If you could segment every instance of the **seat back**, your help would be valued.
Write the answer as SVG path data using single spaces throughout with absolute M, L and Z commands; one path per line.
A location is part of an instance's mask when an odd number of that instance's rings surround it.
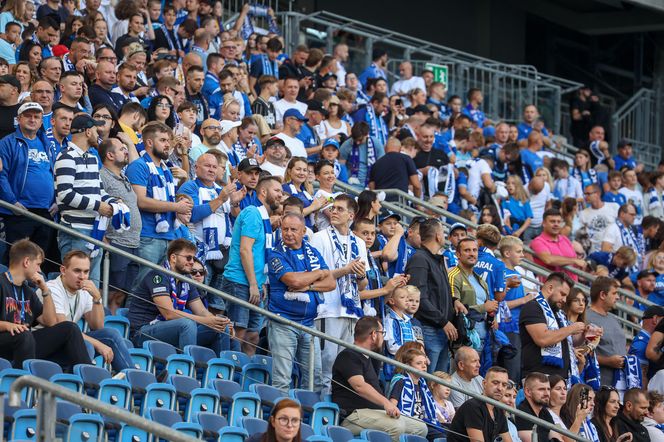
M 196 345 L 187 345 L 184 349 L 184 354 L 191 356 L 194 360 L 197 367 L 206 367 L 209 360 L 217 357 L 215 352 L 209 348 Z
M 218 380 L 213 380 L 209 386 L 215 389 L 220 395 L 221 413 L 229 417 L 229 412 L 230 406 L 232 402 L 233 395 L 241 391 L 241 388 L 239 384 L 231 380 L 227 380 L 217 379 Z
M 191 396 L 188 402 L 185 414 L 185 420 L 191 422 L 194 414 L 201 412 L 206 412 L 217 413 L 218 411 L 220 398 L 218 392 L 215 390 L 207 388 L 198 388 L 191 391 Z
M 242 427 L 248 432 L 249 436 L 266 432 L 268 425 L 267 421 L 250 417 L 242 418 Z
M 269 416 L 277 400 L 288 396 L 284 393 L 271 385 L 260 384 L 256 383 L 249 386 L 249 391 L 258 394 L 261 400 L 264 415 Z
M 9 368 L 4 370 L 0 371 L 0 393 L 7 395 L 9 394 L 10 387 L 13 382 L 18 378 L 22 376 L 31 374 L 28 371 L 20 369 Z M 22 390 L 21 399 L 27 403 L 29 398 L 30 393 L 30 389 L 26 387 Z
M 399 441 L 402 442 L 426 442 L 427 440 L 426 438 L 421 436 L 410 434 L 401 434 L 400 437 Z
M 0 371 L 8 368 L 12 368 L 12 366 L 11 362 L 6 359 L 2 358 L 0 358 Z
M 218 439 L 218 434 L 220 429 L 228 426 L 228 422 L 226 418 L 220 415 L 215 413 L 203 412 L 194 413 L 193 417 L 193 421 L 199 423 L 202 427 L 204 431 L 204 437 Z
M 258 364 L 263 365 L 269 369 L 271 372 L 272 368 L 272 357 L 270 356 L 264 355 L 260 355 L 256 354 L 250 358 L 250 362 Z
M 112 376 L 110 372 L 103 367 L 99 367 L 89 364 L 78 364 L 74 366 L 74 374 L 80 376 L 83 381 L 85 390 L 89 396 L 95 396 L 99 388 L 101 382 L 105 379 L 110 379 Z
M 53 362 L 45 360 L 37 359 L 28 359 L 23 362 L 23 369 L 27 371 L 31 374 L 38 377 L 48 381 L 51 377 L 57 374 L 62 374 L 62 368 L 57 364 Z
M 83 393 L 83 388 L 84 384 L 82 379 L 80 376 L 73 374 L 56 374 L 50 378 L 50 382 L 64 387 L 78 393 Z
M 241 383 L 243 391 L 249 391 L 249 387 L 253 384 L 270 384 L 271 373 L 266 366 L 262 364 L 248 363 L 243 367 L 242 374 L 242 383 Z
M 102 442 L 104 435 L 104 423 L 101 417 L 95 414 L 87 414 L 82 413 L 71 416 L 69 424 L 67 439 L 69 441 Z
M 363 430 L 361 433 L 362 438 L 370 442 L 391 442 L 391 436 L 387 433 L 377 430 Z
M 242 369 L 242 367 L 250 362 L 250 357 L 243 352 L 226 350 L 220 353 L 220 357 L 228 359 L 234 362 L 236 369 Z
M 182 418 L 176 411 L 160 408 L 153 408 L 148 410 L 145 417 L 156 422 L 169 427 L 172 427 L 174 424 L 182 422 Z
M 117 330 L 124 339 L 128 338 L 129 334 L 130 324 L 128 318 L 124 316 L 117 315 L 113 316 L 107 316 L 104 321 L 104 328 L 108 328 Z
M 327 436 L 335 442 L 347 442 L 354 438 L 354 437 L 351 431 L 343 427 L 339 426 L 333 426 L 332 425 L 324 427 L 325 434 L 322 436 Z
M 116 442 L 149 442 L 150 436 L 147 431 L 128 425 L 123 425 L 120 430 L 119 434 L 116 439 Z
M 234 379 L 235 365 L 233 361 L 225 358 L 212 358 L 207 363 L 207 368 L 204 375 L 202 384 L 205 386 L 209 386 L 211 381 L 217 379 L 232 380 Z
M 37 413 L 36 409 L 22 409 L 15 412 L 13 416 L 14 421 L 11 430 L 9 440 L 36 440 L 37 432 Z
M 305 440 L 310 437 L 315 435 L 315 434 L 312 427 L 306 423 L 302 423 L 301 426 L 301 440 Z
M 184 376 L 193 377 L 195 364 L 194 360 L 191 356 L 187 355 L 175 354 L 171 354 L 167 358 L 166 368 L 168 375 L 180 375 Z
M 246 430 L 242 428 L 230 426 L 228 426 L 219 430 L 219 442 L 244 442 L 245 439 L 248 438 L 248 434 Z
M 154 383 L 149 385 L 148 385 L 145 396 L 142 403 L 141 410 L 141 414 L 145 416 L 146 411 L 150 409 L 160 409 L 175 410 L 176 394 L 176 390 L 172 385 L 163 383 Z
M 313 407 L 316 403 L 320 401 L 320 396 L 318 393 L 307 390 L 301 389 L 291 389 L 289 392 L 289 396 L 293 399 L 298 400 L 302 406 L 305 416 L 305 421 L 310 423 L 311 414 L 313 411 Z
M 177 431 L 197 439 L 200 439 L 203 435 L 203 428 L 199 424 L 191 422 L 181 422 L 175 424 L 172 428 Z
M 311 425 L 316 434 L 323 435 L 324 433 L 323 429 L 327 426 L 334 426 L 338 425 L 339 415 L 339 408 L 337 404 L 330 402 L 319 402 L 314 404 L 313 411 L 311 418 Z
M 153 356 L 148 350 L 140 348 L 132 348 L 128 350 L 132 359 L 132 363 L 135 369 L 144 371 L 149 372 L 153 372 Z
M 241 426 L 241 419 L 247 417 L 259 418 L 261 413 L 260 399 L 256 393 L 240 392 L 233 395 L 232 399 L 233 399 L 229 413 L 229 425 L 234 426 Z
M 153 363 L 155 367 L 156 372 L 159 372 L 165 368 L 167 357 L 172 354 L 177 354 L 177 348 L 170 344 L 164 342 L 152 340 L 148 340 L 143 343 L 143 348 L 147 350 L 152 355 L 153 359 Z
M 110 378 L 108 379 L 104 379 L 100 384 L 97 397 L 100 401 L 126 409 L 130 409 L 131 397 L 131 386 L 126 380 L 114 379 Z

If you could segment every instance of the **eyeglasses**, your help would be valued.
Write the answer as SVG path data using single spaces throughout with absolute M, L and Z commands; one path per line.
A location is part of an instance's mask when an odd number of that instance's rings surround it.
M 283 416 L 280 417 L 276 419 L 279 424 L 283 426 L 288 426 L 289 424 L 292 426 L 299 426 L 301 423 L 302 419 L 300 418 L 290 418 Z
M 188 262 L 190 262 L 194 261 L 195 257 L 195 255 L 190 255 L 174 254 L 177 256 L 185 258 Z
M 97 114 L 93 115 L 93 119 L 99 119 L 108 121 L 112 121 L 112 116 L 108 115 L 95 115 Z
M 194 276 L 205 276 L 206 274 L 206 270 L 204 269 L 194 269 L 191 271 L 191 275 Z
M 372 332 L 379 333 L 380 333 L 384 338 L 386 334 L 386 330 L 382 329 L 383 330 L 375 330 Z
M 163 108 L 168 108 L 168 109 L 172 108 L 172 106 L 171 104 L 163 103 L 160 103 L 156 104 L 156 107 Z

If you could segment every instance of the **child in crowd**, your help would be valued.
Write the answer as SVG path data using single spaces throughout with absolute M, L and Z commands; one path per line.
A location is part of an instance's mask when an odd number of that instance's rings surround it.
M 383 268 L 387 273 L 390 278 L 398 274 L 404 274 L 407 262 L 415 251 L 414 247 L 406 239 L 404 230 L 400 223 L 401 217 L 397 214 L 390 212 L 384 212 L 379 218 L 379 228 L 380 232 L 377 238 L 382 252 Z
M 446 267 L 448 270 L 454 267 L 458 264 L 456 253 L 456 249 L 457 245 L 461 239 L 467 237 L 467 229 L 465 225 L 461 223 L 456 223 L 451 226 L 448 236 L 448 239 L 450 243 L 449 247 L 443 251 L 443 255 L 445 262 Z
M 552 160 L 552 168 L 554 172 L 555 179 L 553 193 L 555 198 L 562 201 L 565 197 L 571 197 L 576 199 L 580 203 L 584 203 L 584 196 L 580 181 L 569 174 L 569 165 L 565 160 L 559 159 Z
M 329 204 L 322 206 L 316 213 L 314 217 L 314 223 L 318 231 L 322 230 L 330 226 L 329 215 L 328 209 L 331 207 L 333 200 L 341 193 L 332 191 L 336 180 L 335 173 L 335 168 L 332 161 L 325 159 L 316 162 L 315 171 L 316 178 L 319 184 L 319 188 L 314 195 L 314 199 L 318 199 L 322 197 L 328 199 Z
M 178 213 L 176 216 L 176 220 L 175 239 L 179 239 L 181 238 L 186 239 L 195 244 L 197 244 L 196 240 L 189 227 L 191 216 L 191 212 L 187 214 Z M 190 202 L 193 206 L 193 199 L 189 195 L 183 194 L 177 194 L 175 197 L 175 202 L 177 203 L 186 200 Z
M 531 224 L 533 215 L 528 196 L 521 179 L 518 175 L 512 175 L 507 178 L 506 187 L 509 197 L 501 203 L 506 233 L 517 237 L 521 237 Z
M 410 304 L 408 300 L 410 291 L 415 291 L 419 294 L 419 290 L 413 286 L 405 286 L 395 289 L 386 299 L 387 306 L 385 315 L 384 326 L 386 332 L 385 337 L 385 344 L 388 354 L 393 357 L 397 351 L 404 343 L 415 340 L 411 320 L 411 316 L 406 313 Z
M 612 202 L 616 203 L 620 206 L 624 205 L 627 201 L 626 197 L 623 194 L 619 193 L 619 190 L 622 186 L 622 176 L 621 172 L 617 170 L 614 170 L 608 173 L 608 183 L 609 191 L 604 193 L 602 197 L 602 201 L 607 202 Z
M 433 382 L 428 382 L 429 388 L 433 395 L 435 402 L 437 419 L 440 424 L 450 424 L 455 414 L 455 410 L 453 405 L 449 398 L 451 391 L 449 387 Z M 437 371 L 431 374 L 447 382 L 451 382 L 452 379 L 450 374 L 442 371 Z
M 341 164 L 338 160 L 340 146 L 338 141 L 333 138 L 329 138 L 324 141 L 321 152 L 321 158 L 332 163 L 335 177 L 341 181 L 348 182 L 348 173 L 345 164 Z
M 419 308 L 421 295 L 420 291 L 417 287 L 410 285 L 405 287 L 408 292 L 408 299 L 407 297 L 408 306 L 406 312 L 411 318 L 411 323 L 415 340 L 423 344 L 424 346 L 424 339 L 421 324 L 419 320 L 415 319 L 415 315 Z

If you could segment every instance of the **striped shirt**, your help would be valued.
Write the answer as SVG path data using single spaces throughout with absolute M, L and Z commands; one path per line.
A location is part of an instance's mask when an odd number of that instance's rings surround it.
M 115 200 L 105 192 L 100 177 L 97 157 L 70 142 L 68 148 L 59 155 L 55 164 L 55 180 L 56 202 L 64 224 L 78 230 L 91 230 L 98 212 L 101 202 L 111 202 Z

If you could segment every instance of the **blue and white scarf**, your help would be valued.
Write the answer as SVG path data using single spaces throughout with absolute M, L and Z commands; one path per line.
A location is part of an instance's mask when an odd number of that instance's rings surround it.
M 374 137 L 384 146 L 387 140 L 387 129 L 383 121 L 378 119 L 381 118 L 376 115 L 374 108 L 370 104 L 366 106 L 366 114 L 370 128 L 370 138 Z
M 637 258 L 635 266 L 638 272 L 638 266 L 645 255 L 645 244 L 643 235 L 641 231 L 641 227 L 626 226 L 618 219 L 616 219 L 616 224 L 619 229 L 623 245 L 630 247 L 637 253 Z
M 177 281 L 173 276 L 168 276 L 170 286 L 170 290 L 169 292 L 172 303 L 173 309 L 177 311 L 188 311 L 186 307 L 189 299 L 191 287 L 190 287 L 189 283 L 182 281 L 180 288 L 180 293 L 178 293 Z M 172 270 L 171 269 L 168 259 L 164 261 L 163 267 L 168 270 Z M 165 317 L 159 314 L 157 318 L 158 321 L 166 321 Z
M 232 151 L 234 154 L 234 161 L 238 164 L 244 159 L 246 158 L 246 153 L 247 149 L 243 146 L 239 140 L 231 146 Z
M 578 366 L 578 359 L 574 351 L 574 347 L 573 342 L 572 335 L 568 335 L 566 339 L 568 344 L 568 349 L 570 362 L 570 366 L 568 380 L 568 387 L 571 387 L 571 383 L 573 379 L 580 379 L 579 371 Z M 559 310 L 557 313 L 558 318 L 563 327 L 569 326 L 570 324 L 567 318 L 562 310 Z
M 447 175 L 444 189 L 444 193 L 448 196 L 448 201 L 454 201 L 455 196 L 456 192 L 456 180 L 455 176 L 454 169 L 455 168 L 453 163 L 449 163 L 446 167 L 447 167 Z
M 158 201 L 169 202 L 175 202 L 175 186 L 173 177 L 170 171 L 162 161 L 160 166 L 164 175 L 159 174 L 157 167 L 149 155 L 146 154 L 141 157 L 148 167 L 149 171 L 149 186 L 152 190 L 152 197 Z M 155 231 L 158 233 L 167 233 L 172 227 L 168 221 L 167 216 L 163 213 L 155 213 L 156 226 Z
M 307 207 L 313 203 L 314 199 L 312 195 L 304 189 L 304 184 L 301 184 L 299 189 L 291 182 L 287 183 L 288 191 L 292 196 L 296 196 L 301 199 L 300 195 L 304 197 L 309 203 L 304 205 Z M 309 227 L 314 225 L 315 221 L 314 218 L 315 214 L 313 212 L 306 217 L 307 221 L 307 226 Z
M 205 260 L 221 260 L 223 257 L 221 246 L 228 248 L 231 243 L 232 232 L 230 218 L 228 212 L 230 212 L 230 208 L 227 203 L 220 205 L 217 211 L 204 218 L 199 222 L 195 224 L 195 228 L 196 236 L 205 244 L 206 248 Z M 205 187 L 198 179 L 194 181 L 199 187 L 198 193 L 199 203 L 202 205 L 208 203 L 218 197 L 222 189 L 219 185 L 213 184 L 212 188 Z
M 301 247 L 304 253 L 304 259 L 289 259 L 289 264 L 294 268 L 296 272 L 312 272 L 321 268 L 321 262 L 311 245 L 304 239 Z M 312 301 L 312 295 L 318 304 L 322 304 L 324 300 L 319 292 L 314 291 L 296 292 L 287 291 L 283 294 L 285 300 L 309 303 Z M 281 241 L 275 246 L 275 248 L 282 251 L 284 256 L 290 257 L 294 256 L 288 252 L 293 250 L 288 247 Z
M 564 367 L 563 351 L 561 342 L 549 346 L 541 348 L 542 362 L 545 365 L 557 367 Z M 552 331 L 559 329 L 559 325 L 555 315 L 552 310 L 548 302 L 540 292 L 535 299 L 544 313 L 547 329 Z
M 604 154 L 600 148 L 600 141 L 594 141 L 590 143 L 590 150 L 594 156 L 595 156 L 599 163 L 600 163 L 605 159 L 605 155 Z
M 64 71 L 66 72 L 71 71 L 76 71 L 76 67 L 71 61 L 69 56 L 69 52 L 62 57 L 62 59 L 64 66 Z
M 592 442 L 599 442 L 599 438 L 597 430 L 593 423 L 590 421 L 590 417 L 587 417 L 584 421 L 579 431 L 579 435 L 586 438 Z
M 273 246 L 273 233 L 272 226 L 270 220 L 270 216 L 267 209 L 265 205 L 261 205 L 257 207 L 257 208 L 261 216 L 263 224 L 265 237 L 265 266 L 264 271 L 266 275 L 268 272 L 268 255 L 269 251 Z
M 276 60 L 272 61 L 269 58 L 267 54 L 262 54 L 260 57 L 262 68 L 262 75 L 269 75 L 274 76 L 278 78 L 278 64 Z
M 598 184 L 599 180 L 597 174 L 595 170 L 591 168 L 586 172 L 581 171 L 577 166 L 571 170 L 573 175 L 581 184 L 583 189 L 592 184 Z
M 381 271 L 375 259 L 369 250 L 367 250 L 367 254 L 369 263 L 370 271 L 375 278 L 368 277 L 367 281 L 369 290 L 374 290 L 382 288 L 383 286 L 381 278 Z M 384 310 L 384 298 L 382 296 L 370 299 L 363 300 L 363 308 L 365 316 L 374 316 L 378 315 L 382 318 Z M 372 310 L 374 314 L 371 314 Z
M 119 232 L 129 230 L 131 226 L 130 210 L 124 203 L 117 201 L 109 203 L 114 211 L 112 217 L 103 216 L 98 213 L 93 224 L 93 227 L 90 236 L 94 239 L 102 241 L 107 230 L 109 221 L 115 230 Z M 90 251 L 90 258 L 94 258 L 99 255 L 100 251 L 99 246 L 89 242 L 85 245 Z
M 360 160 L 360 145 L 354 142 L 353 141 L 349 161 L 349 169 L 350 177 L 359 178 Z M 367 139 L 367 169 L 364 183 L 359 183 L 365 187 L 368 183 L 372 166 L 376 163 L 376 150 L 372 136 L 370 135 Z
M 655 187 L 652 187 L 647 193 L 645 198 L 647 210 L 648 213 L 656 212 L 661 214 L 664 209 L 664 195 L 660 194 Z
M 391 392 L 398 381 L 403 380 L 403 386 L 398 405 L 399 410 L 406 416 L 415 417 L 416 395 L 415 386 L 409 375 L 397 374 L 391 380 L 390 387 Z M 436 415 L 436 408 L 435 401 L 424 379 L 420 378 L 417 383 L 421 393 L 421 400 L 424 411 L 424 421 L 429 425 L 438 426 Z
M 641 367 L 637 356 L 633 355 L 624 356 L 625 361 L 623 369 L 615 369 L 614 372 L 613 386 L 620 392 L 624 392 L 631 388 L 642 388 L 642 376 Z
M 586 364 L 581 375 L 583 382 L 591 387 L 594 391 L 598 391 L 601 386 L 601 373 L 598 361 L 594 352 L 586 355 Z
M 357 276 L 353 273 L 337 278 L 337 287 L 340 297 L 341 305 L 346 308 L 346 313 L 360 318 L 364 316 L 360 300 L 357 281 Z M 335 268 L 340 268 L 359 258 L 359 250 L 356 236 L 351 232 L 349 232 L 349 244 L 342 245 L 337 232 L 333 225 L 327 229 L 331 242 L 337 251 L 338 257 L 335 261 Z
M 392 308 L 388 307 L 386 310 L 386 316 L 391 319 L 385 323 L 391 323 L 392 331 L 392 336 L 396 344 L 400 347 L 406 342 L 410 342 L 415 340 L 413 333 L 411 318 L 410 316 L 404 313 L 405 318 L 400 318 Z

